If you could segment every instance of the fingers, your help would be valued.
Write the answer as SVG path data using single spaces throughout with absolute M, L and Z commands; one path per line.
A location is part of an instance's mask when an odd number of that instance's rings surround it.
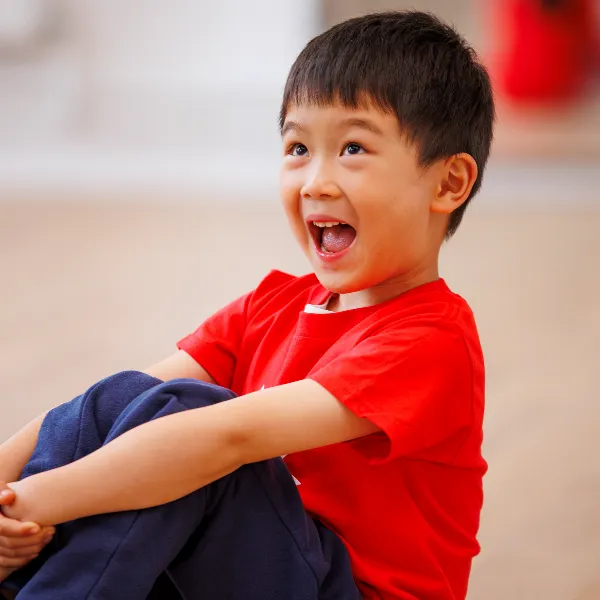
M 34 559 L 38 555 L 34 555 L 27 558 L 12 558 L 8 557 L 0 556 L 0 567 L 12 569 L 22 568 Z
M 45 545 L 37 545 L 33 546 L 29 546 L 11 549 L 7 548 L 2 548 L 0 552 L 0 558 L 14 558 L 21 559 L 26 558 L 30 559 L 40 553 L 44 546 Z
M 38 534 L 41 530 L 41 527 L 35 523 L 27 522 L 22 522 L 8 518 L 0 514 L 0 536 L 14 537 L 18 537 Z
M 47 528 L 41 530 L 38 534 L 21 537 L 8 537 L 0 536 L 0 574 L 3 570 L 21 568 L 36 558 L 43 549 L 52 539 L 54 532 L 54 528 Z
M 6 550 L 13 550 L 31 547 L 36 547 L 39 549 L 43 548 L 52 538 L 53 534 L 51 531 L 47 533 L 42 533 L 35 536 L 30 536 L 14 538 L 8 537 L 0 536 L 0 555 L 6 555 Z
M 24 523 L 10 519 L 0 514 L 0 582 L 2 573 L 6 573 L 13 569 L 21 568 L 31 562 L 51 540 L 56 530 L 52 527 L 42 527 L 34 523 Z

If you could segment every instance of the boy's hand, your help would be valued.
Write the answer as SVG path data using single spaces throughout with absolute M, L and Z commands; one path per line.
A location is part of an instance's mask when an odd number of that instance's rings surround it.
M 15 493 L 4 483 L 0 481 L 0 582 L 4 580 L 11 572 L 26 565 L 37 556 L 52 538 L 54 531 L 53 527 L 41 527 L 35 523 L 25 523 L 8 518 L 1 513 L 1 507 L 12 504 L 15 500 Z

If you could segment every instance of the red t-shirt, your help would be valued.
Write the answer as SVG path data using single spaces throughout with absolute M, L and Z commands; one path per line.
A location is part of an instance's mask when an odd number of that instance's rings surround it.
M 273 271 L 254 291 L 228 305 L 178 344 L 211 374 L 217 383 L 241 395 L 262 389 L 309 378 L 322 385 L 355 414 L 371 419 L 384 433 L 286 456 L 285 463 L 300 483 L 299 489 L 306 510 L 336 532 L 347 545 L 356 582 L 366 599 L 465 599 L 472 557 L 480 551 L 476 538 L 483 498 L 482 478 L 487 466 L 481 455 L 484 398 L 484 367 L 479 339 L 471 310 L 462 298 L 452 293 L 443 280 L 426 284 L 379 305 L 328 314 L 305 313 L 305 304 L 324 304 L 330 293 L 311 275 L 299 278 Z

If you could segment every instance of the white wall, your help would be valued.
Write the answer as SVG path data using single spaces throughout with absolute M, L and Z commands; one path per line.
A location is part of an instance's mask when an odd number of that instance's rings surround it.
M 221 0 L 209 2 L 198 0 L 65 0 L 61 2 L 46 0 L 45 6 L 61 13 L 55 36 L 35 46 L 8 51 L 0 45 L 0 192 L 5 194 L 84 195 L 108 196 L 126 193 L 237 194 L 273 191 L 279 152 L 277 120 L 281 92 L 288 69 L 305 42 L 318 31 L 317 0 L 294 2 L 275 0 Z

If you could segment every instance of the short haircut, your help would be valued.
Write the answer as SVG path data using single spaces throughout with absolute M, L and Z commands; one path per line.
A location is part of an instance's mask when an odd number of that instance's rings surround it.
M 329 105 L 337 101 L 352 109 L 370 104 L 397 117 L 401 133 L 418 149 L 420 166 L 427 167 L 439 160 L 463 152 L 470 154 L 478 164 L 478 175 L 467 201 L 451 214 L 446 237 L 451 237 L 458 227 L 468 204 L 480 187 L 492 140 L 495 117 L 494 101 L 489 76 L 473 49 L 456 30 L 432 14 L 413 10 L 370 14 L 351 19 L 334 26 L 309 42 L 293 64 L 286 83 L 280 115 L 281 127 L 290 104 L 314 103 L 318 105 Z

